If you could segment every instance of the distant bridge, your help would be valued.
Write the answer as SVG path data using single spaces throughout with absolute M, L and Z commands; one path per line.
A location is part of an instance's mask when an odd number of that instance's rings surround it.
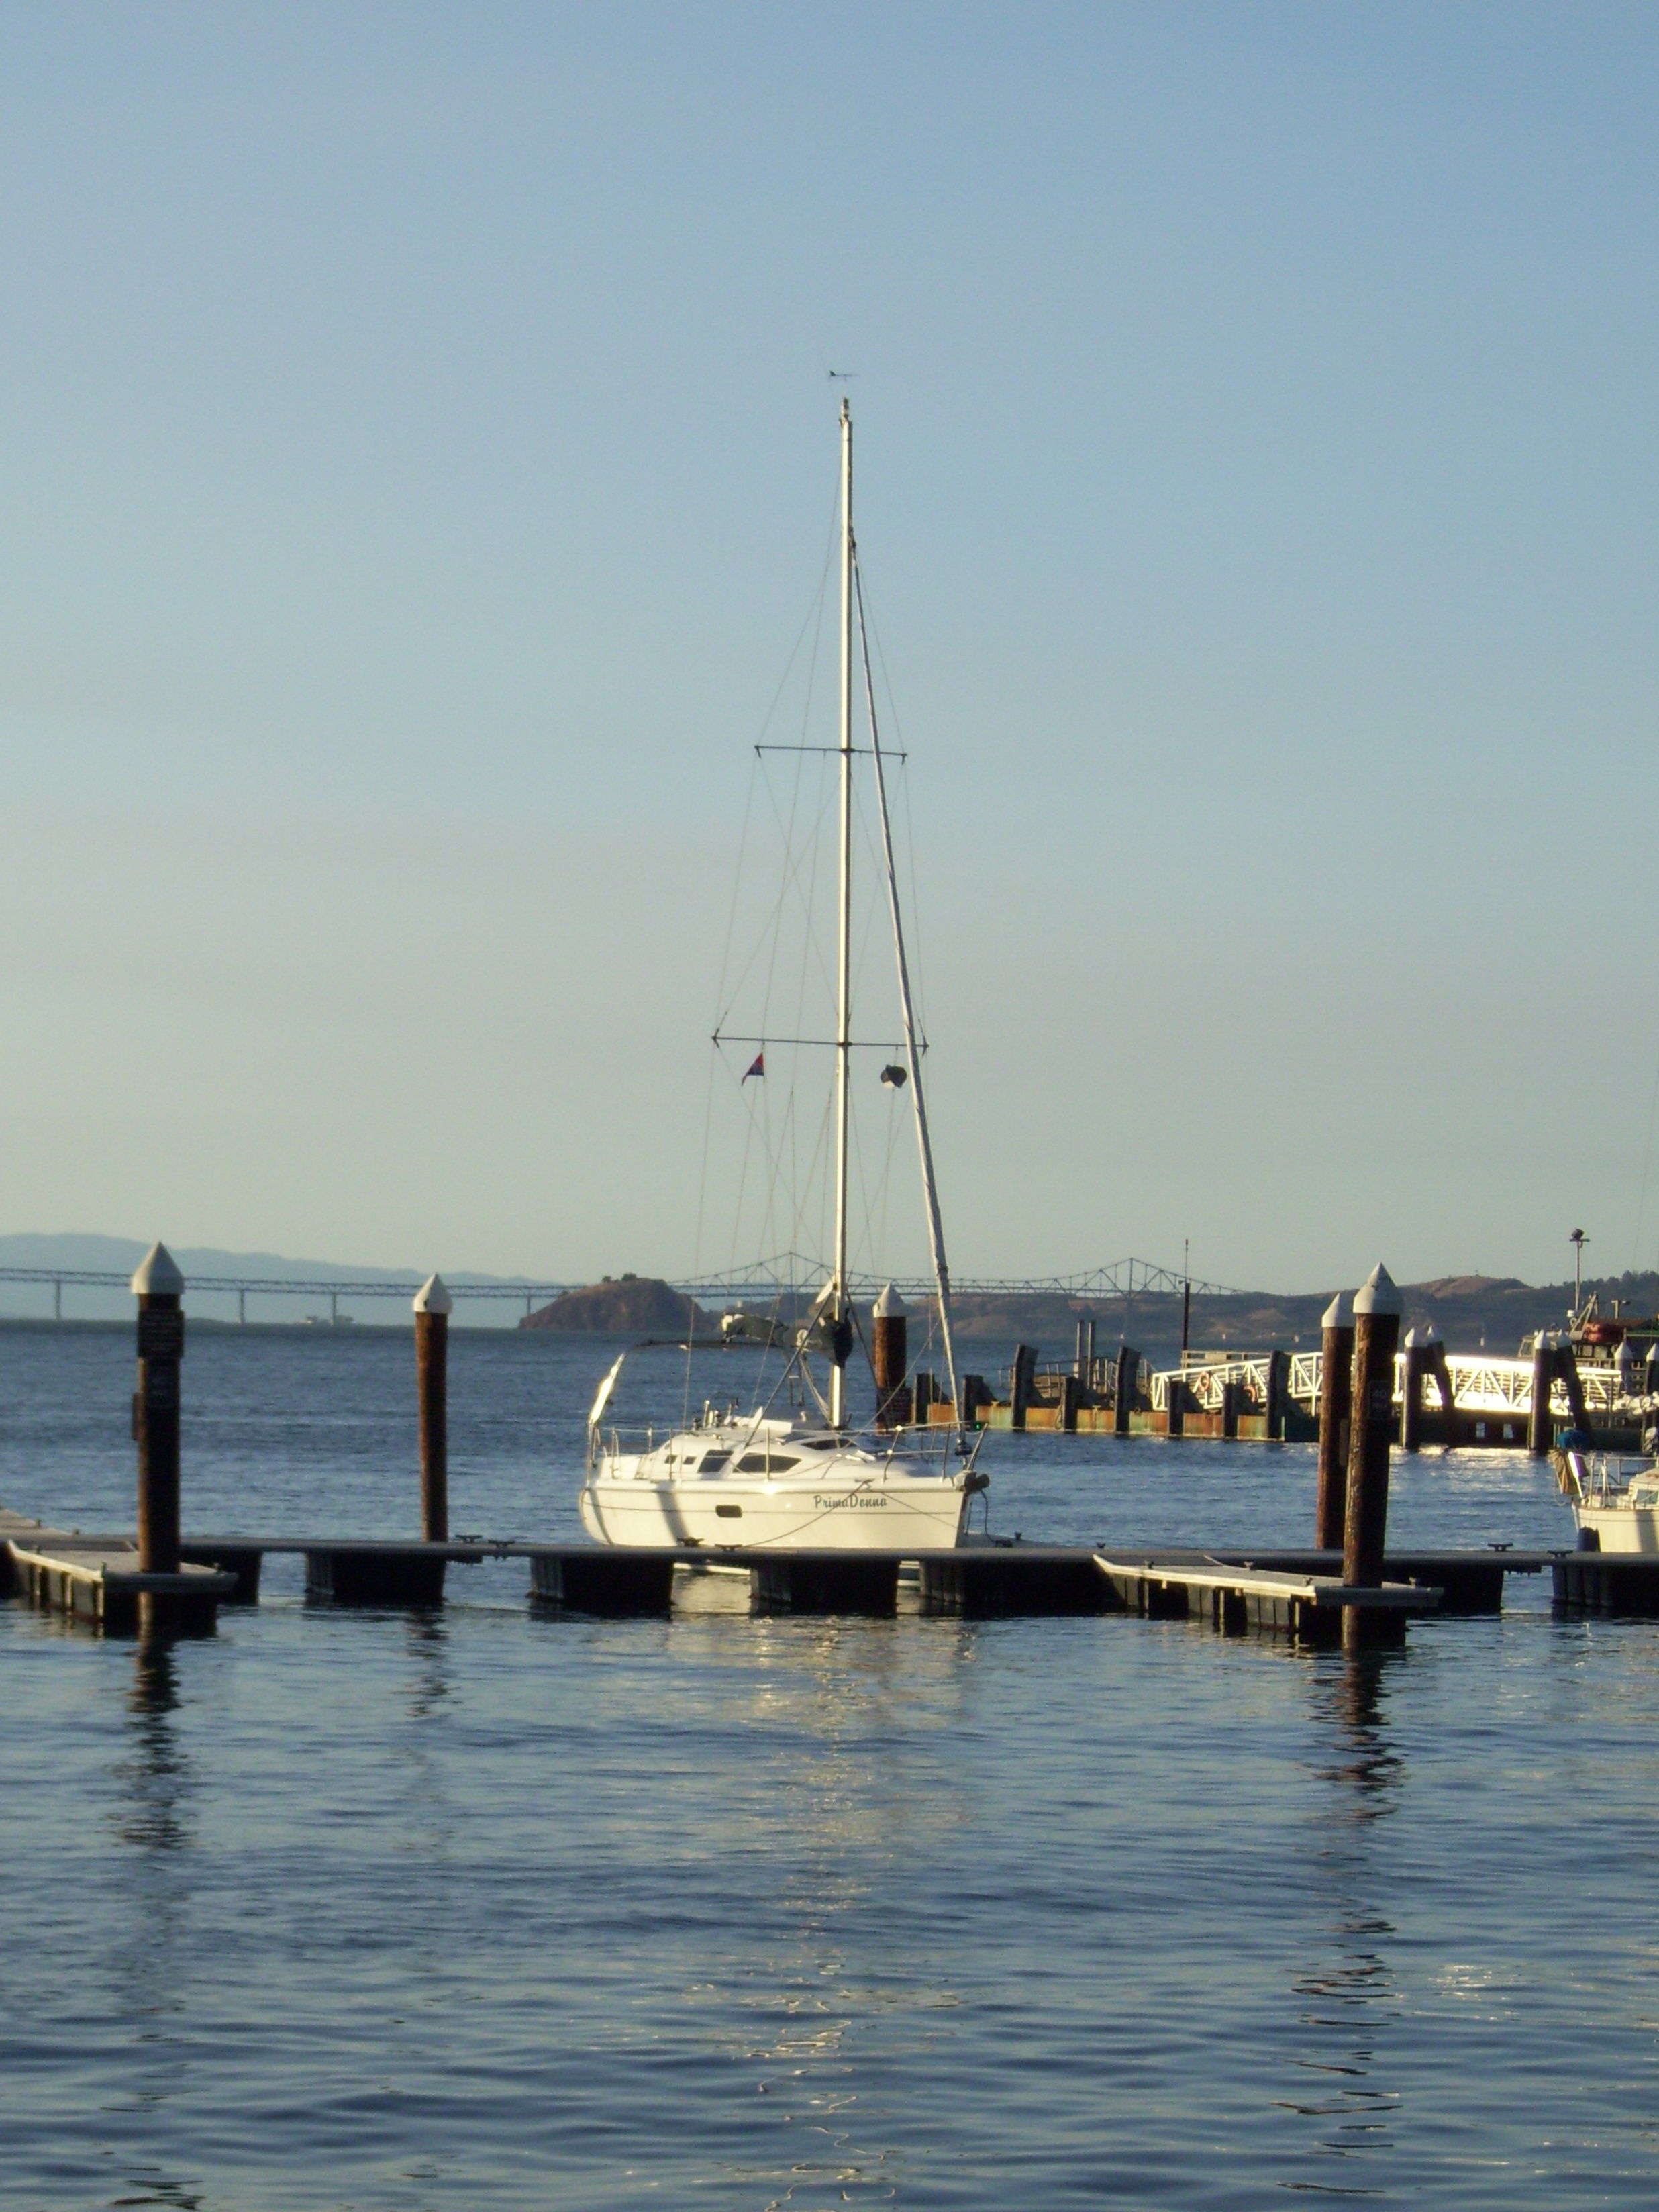
M 421 1286 L 421 1278 L 311 1279 L 198 1274 L 188 1278 L 186 1297 L 210 1295 L 235 1299 L 238 1322 L 246 1322 L 248 1298 L 328 1301 L 330 1323 L 341 1322 L 341 1303 L 398 1302 L 406 1306 Z M 1040 1294 L 1091 1299 L 1132 1299 L 1139 1296 L 1180 1295 L 1186 1285 L 1180 1273 L 1130 1257 L 1077 1275 L 1042 1278 L 953 1279 L 952 1290 L 961 1295 L 1014 1296 Z M 743 1297 L 772 1300 L 783 1294 L 813 1293 L 828 1278 L 823 1262 L 792 1253 L 773 1256 L 744 1269 L 678 1280 L 672 1286 L 703 1304 L 714 1304 Z M 63 1319 L 64 1290 L 128 1291 L 131 1275 L 123 1270 L 0 1267 L 0 1285 L 38 1285 L 52 1290 L 53 1318 Z M 522 1304 L 525 1314 L 580 1285 L 567 1280 L 445 1279 L 455 1302 Z M 874 1297 L 890 1278 L 854 1273 L 848 1285 L 855 1298 Z M 932 1277 L 891 1278 L 902 1295 L 923 1299 L 933 1294 Z M 1189 1285 L 1194 1297 L 1239 1296 L 1224 1286 L 1195 1280 Z
M 1229 1287 L 1193 1279 L 1188 1285 L 1182 1273 L 1131 1257 L 1073 1275 L 1036 1278 L 951 1278 L 952 1291 L 960 1295 L 1048 1295 L 1081 1298 L 1131 1298 L 1144 1295 L 1179 1295 L 1188 1286 L 1194 1297 L 1231 1297 L 1243 1294 Z M 744 1269 L 705 1278 L 699 1285 L 676 1284 L 702 1298 L 745 1293 L 772 1296 L 781 1290 L 815 1290 L 827 1280 L 830 1270 L 823 1261 L 793 1252 L 760 1261 Z M 932 1276 L 895 1277 L 853 1273 L 848 1283 L 855 1297 L 875 1296 L 890 1279 L 906 1297 L 927 1297 L 934 1293 Z

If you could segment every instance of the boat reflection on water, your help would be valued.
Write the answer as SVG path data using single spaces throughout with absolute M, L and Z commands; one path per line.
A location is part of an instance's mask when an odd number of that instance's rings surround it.
M 1310 1887 L 1310 1933 L 1322 1923 L 1327 1940 L 1323 1957 L 1291 1982 L 1299 2036 L 1290 2062 L 1308 2084 L 1304 2094 L 1284 2100 L 1287 2109 L 1314 2123 L 1314 2140 L 1304 2147 L 1284 2186 L 1340 2195 L 1380 2193 L 1389 2177 L 1401 2096 L 1381 2077 L 1379 2043 L 1404 2008 L 1389 1958 L 1399 1931 L 1376 1903 L 1385 1879 L 1381 1828 L 1398 1810 L 1405 1771 L 1388 1728 L 1389 1672 L 1406 1660 L 1402 1652 L 1344 1652 L 1315 1676 L 1333 1755 L 1316 1771 L 1325 1787 L 1312 1796 L 1318 1832 L 1309 1837 L 1301 1869 Z
M 896 1955 L 871 1945 L 872 1915 L 881 1913 L 889 1869 L 932 1869 L 952 1861 L 974 1809 L 960 1794 L 919 1784 L 915 1757 L 918 1731 L 935 1735 L 942 1748 L 965 1721 L 982 1634 L 972 1623 L 938 1622 L 920 1637 L 908 1620 L 748 1616 L 746 1581 L 710 1575 L 705 1599 L 744 1618 L 690 1617 L 676 1625 L 677 1638 L 700 1639 L 697 1661 L 720 1662 L 733 1724 L 750 1742 L 747 1790 L 732 1811 L 732 1847 L 753 1851 L 758 1820 L 774 1847 L 755 1887 L 752 1940 L 737 1989 L 722 1975 L 685 1986 L 684 2002 L 703 2011 L 709 2045 L 741 2069 L 760 2100 L 751 2157 L 725 2167 L 722 2181 L 763 2191 L 761 2203 L 886 2202 L 915 2168 L 902 2102 L 892 2099 L 884 2052 L 910 2070 L 954 2024 L 965 1998 L 944 1952 L 917 1942 L 913 1927 Z

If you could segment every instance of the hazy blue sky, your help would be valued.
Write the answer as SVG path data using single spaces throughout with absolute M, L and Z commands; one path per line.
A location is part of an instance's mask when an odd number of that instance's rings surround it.
M 820 574 L 834 484 L 833 367 L 856 369 L 861 542 L 909 763 L 938 1145 L 958 1272 L 1069 1270 L 1134 1251 L 1225 1281 L 1315 1286 L 1368 1268 L 1562 1274 L 1577 1223 L 1604 1268 L 1659 1255 L 1659 1159 L 1642 1188 L 1659 1054 L 1656 285 L 1659 12 L 1601 6 L 362 7 L 329 6 L 0 8 L 0 928 L 5 1000 L 0 1230 L 79 1229 L 398 1264 L 574 1273 L 692 1262 L 711 1029 L 750 751 Z

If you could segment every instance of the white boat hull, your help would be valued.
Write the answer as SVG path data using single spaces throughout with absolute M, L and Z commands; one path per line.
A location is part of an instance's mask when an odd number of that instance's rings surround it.
M 832 1485 L 818 1489 L 791 1484 L 653 1480 L 632 1477 L 609 1479 L 598 1473 L 583 1487 L 579 1504 L 583 1525 L 596 1540 L 612 1545 L 897 1552 L 907 1553 L 954 1547 L 961 1540 L 968 1495 L 957 1477 L 899 1478 L 848 1492 Z
M 1557 1456 L 1558 1479 L 1571 1508 L 1582 1548 L 1625 1554 L 1659 1553 L 1659 1468 L 1650 1458 L 1623 1462 L 1575 1449 Z
M 1613 1553 L 1659 1553 L 1659 1510 L 1650 1507 L 1633 1507 L 1612 1504 L 1605 1506 L 1582 1505 L 1574 1508 L 1574 1517 L 1582 1539 L 1588 1533 L 1595 1539 L 1593 1548 Z

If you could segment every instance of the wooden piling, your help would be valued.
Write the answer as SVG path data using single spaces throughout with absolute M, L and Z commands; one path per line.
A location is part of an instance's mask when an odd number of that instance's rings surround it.
M 1026 1415 L 1031 1395 L 1036 1355 L 1035 1347 L 1022 1344 L 1017 1346 L 1012 1371 L 1010 1421 L 1011 1428 L 1023 1431 L 1026 1425 Z
M 1121 1437 L 1130 1434 L 1130 1415 L 1133 1408 L 1141 1355 L 1134 1347 L 1124 1344 L 1120 1346 L 1116 1359 L 1114 1406 L 1114 1433 Z
M 1402 1404 L 1401 1437 L 1402 1449 L 1413 1454 L 1420 1450 L 1424 1391 L 1428 1365 L 1428 1348 L 1425 1335 L 1414 1327 L 1406 1334 L 1403 1348 Z
M 1074 1433 L 1078 1426 L 1078 1415 L 1080 1383 L 1075 1374 L 1060 1377 L 1060 1395 L 1057 1424 L 1060 1431 Z
M 1540 1458 L 1547 1455 L 1553 1441 L 1551 1402 L 1552 1389 L 1556 1370 L 1555 1346 L 1553 1338 L 1541 1330 L 1535 1335 L 1533 1358 L 1531 1406 L 1528 1419 L 1528 1449 L 1530 1455 Z
M 1237 1438 L 1241 1385 L 1235 1380 L 1230 1379 L 1223 1382 L 1221 1392 L 1221 1432 L 1224 1438 L 1234 1439 Z
M 447 1406 L 447 1349 L 448 1319 L 453 1309 L 453 1297 L 435 1273 L 424 1283 L 413 1301 L 420 1429 L 421 1491 L 422 1540 L 445 1543 L 448 1538 Z
M 884 1431 L 902 1425 L 908 1407 L 904 1384 L 908 1364 L 908 1307 L 890 1280 L 884 1288 L 872 1308 L 871 1356 L 876 1395 L 876 1426 Z
M 1349 1587 L 1379 1588 L 1383 1579 L 1390 1446 L 1393 1422 L 1394 1366 L 1403 1301 L 1386 1269 L 1380 1262 L 1354 1299 L 1355 1339 L 1353 1393 L 1343 1549 L 1343 1582 Z M 1376 1639 L 1377 1619 L 1361 1607 L 1346 1607 L 1344 1613 L 1344 1644 L 1357 1649 Z
M 163 1243 L 155 1243 L 131 1279 L 138 1303 L 137 1334 L 137 1377 L 132 1421 L 137 1446 L 137 1565 L 141 1573 L 178 1575 L 180 1570 L 180 1458 L 179 1450 L 180 1373 L 185 1325 L 181 1303 L 185 1280 Z
M 1168 1377 L 1166 1403 L 1167 1407 L 1166 1421 L 1167 1434 L 1171 1437 L 1181 1437 L 1184 1432 L 1184 1419 L 1187 1404 L 1187 1387 L 1183 1378 L 1172 1374 Z
M 1433 1378 L 1441 1406 L 1444 1444 L 1455 1448 L 1460 1441 L 1460 1420 L 1444 1345 L 1431 1325 L 1427 1333 L 1426 1359 L 1428 1374 Z
M 1346 1291 L 1334 1298 L 1322 1316 L 1322 1370 L 1319 1413 L 1316 1543 L 1320 1549 L 1338 1550 L 1343 1547 L 1346 1510 L 1347 1461 L 1350 1444 L 1351 1397 L 1354 1338 L 1353 1301 Z
M 1567 1341 L 1557 1346 L 1556 1371 L 1564 1385 L 1574 1425 L 1587 1437 L 1590 1432 L 1590 1422 L 1575 1352 L 1571 1342 Z
M 1269 1353 L 1266 1381 L 1265 1415 L 1267 1438 L 1274 1441 L 1283 1441 L 1285 1432 L 1285 1405 L 1288 1395 L 1290 1364 L 1289 1354 L 1282 1349 L 1273 1349 Z
M 991 1401 L 991 1393 L 982 1376 L 976 1374 L 963 1374 L 959 1379 L 958 1424 L 963 1430 L 977 1425 L 978 1407 Z

